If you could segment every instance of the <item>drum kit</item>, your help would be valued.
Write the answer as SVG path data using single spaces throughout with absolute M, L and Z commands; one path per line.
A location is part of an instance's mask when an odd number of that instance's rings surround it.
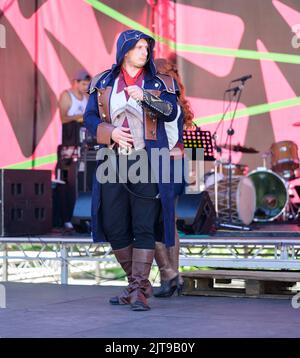
M 299 212 L 298 207 L 290 201 L 289 195 L 291 182 L 300 177 L 298 150 L 297 144 L 291 141 L 281 141 L 272 144 L 268 152 L 262 153 L 263 165 L 250 172 L 248 166 L 244 164 L 233 164 L 224 163 L 220 160 L 216 161 L 213 173 L 205 174 L 205 183 L 206 189 L 215 205 L 217 216 L 220 222 L 238 225 L 232 228 L 244 228 L 252 222 L 271 222 L 277 219 L 285 220 L 298 218 Z M 248 153 L 260 153 L 256 149 L 238 145 L 224 145 L 220 147 L 230 149 L 235 152 Z M 270 157 L 271 169 L 267 168 L 267 158 Z M 300 126 L 300 122 L 294 125 Z M 228 179 L 231 174 L 231 180 Z

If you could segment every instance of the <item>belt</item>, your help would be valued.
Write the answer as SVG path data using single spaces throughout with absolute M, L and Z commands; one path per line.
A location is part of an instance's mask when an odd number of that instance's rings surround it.
M 132 147 L 122 147 L 118 146 L 117 149 L 117 153 L 120 155 L 124 155 L 128 156 L 132 154 L 133 150 Z
M 118 146 L 114 146 L 114 150 L 117 155 L 122 155 L 129 156 L 134 153 L 144 150 L 146 148 L 139 149 L 135 149 L 131 147 L 126 147 L 126 148 Z

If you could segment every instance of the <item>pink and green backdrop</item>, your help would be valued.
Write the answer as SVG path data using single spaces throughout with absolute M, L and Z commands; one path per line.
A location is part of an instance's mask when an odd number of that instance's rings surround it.
M 94 75 L 108 68 L 114 62 L 116 41 L 120 32 L 129 28 L 139 29 L 153 35 L 157 41 L 156 57 L 165 57 L 175 52 L 184 83 L 195 114 L 195 122 L 204 129 L 214 130 L 223 110 L 223 93 L 231 80 L 246 74 L 252 74 L 253 78 L 247 82 L 236 115 L 233 142 L 252 147 L 262 152 L 268 150 L 273 142 L 284 140 L 292 140 L 300 146 L 300 127 L 292 127 L 293 122 L 300 121 L 300 24 L 300 0 L 226 0 L 222 1 L 204 0 L 48 0 L 0 0 L 0 22 L 1 36 L 5 36 L 5 48 L 0 48 L 0 118 L 1 122 L 0 139 L 1 146 L 0 167 L 53 169 L 56 161 L 56 148 L 61 138 L 61 125 L 58 112 L 58 99 L 61 92 L 70 86 L 72 75 L 78 68 L 84 68 Z M 252 169 L 261 164 L 260 154 L 253 155 L 236 153 L 233 161 L 248 164 Z M 224 143 L 229 122 L 228 118 L 219 132 L 219 137 Z

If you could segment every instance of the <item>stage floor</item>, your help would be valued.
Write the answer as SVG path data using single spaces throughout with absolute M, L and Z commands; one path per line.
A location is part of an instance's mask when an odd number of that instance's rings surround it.
M 118 293 L 122 288 L 107 286 L 79 286 L 46 284 L 2 283 L 6 287 L 7 301 L 7 309 L 0 309 L 0 337 L 100 337 L 121 338 L 136 337 L 152 338 L 189 337 L 193 338 L 208 337 L 300 337 L 300 309 L 292 309 L 291 300 L 204 297 L 190 297 L 184 296 L 167 299 L 150 298 L 152 310 L 147 312 L 133 312 L 126 306 L 112 306 L 108 304 L 108 298 Z

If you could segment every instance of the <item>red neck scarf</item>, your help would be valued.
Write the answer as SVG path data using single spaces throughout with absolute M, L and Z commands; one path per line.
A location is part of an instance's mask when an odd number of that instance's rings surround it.
M 121 70 L 124 77 L 124 82 L 125 80 L 126 86 L 128 86 L 135 85 L 139 77 L 143 72 L 143 68 L 140 69 L 134 77 L 131 77 L 125 69 L 124 67 L 121 67 Z

